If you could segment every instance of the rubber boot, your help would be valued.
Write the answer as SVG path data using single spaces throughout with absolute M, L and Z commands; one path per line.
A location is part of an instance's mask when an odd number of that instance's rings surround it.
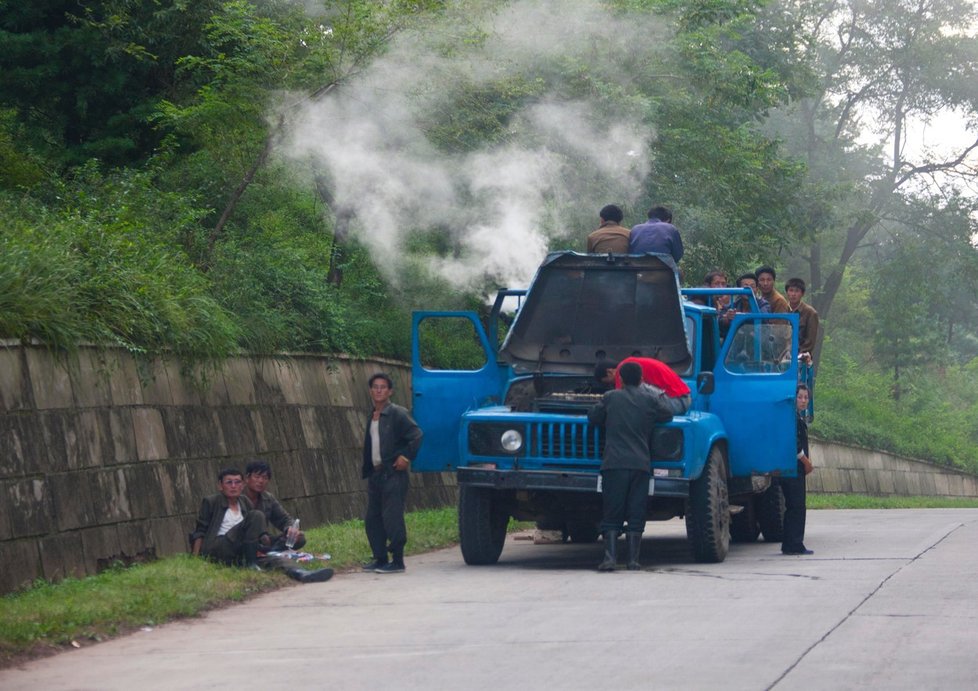
M 324 582 L 329 580 L 333 575 L 334 571 L 330 568 L 325 568 L 314 570 L 307 570 L 297 567 L 293 567 L 285 570 L 286 574 L 295 580 L 303 583 Z
M 605 572 L 615 571 L 617 559 L 617 540 L 619 536 L 619 532 L 614 530 L 609 530 L 604 533 L 604 538 L 605 552 L 604 559 L 597 567 L 598 571 Z
M 629 532 L 627 535 L 628 557 L 627 570 L 642 570 L 639 561 L 643 534 L 636 532 Z

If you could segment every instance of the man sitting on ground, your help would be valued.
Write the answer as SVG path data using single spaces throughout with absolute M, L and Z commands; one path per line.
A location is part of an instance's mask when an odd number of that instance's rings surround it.
M 288 534 L 292 529 L 293 519 L 276 498 L 266 489 L 272 475 L 271 467 L 265 462 L 260 460 L 253 460 L 247 464 L 245 471 L 245 495 L 251 502 L 255 508 L 264 514 L 268 526 L 274 526 L 282 533 L 272 540 L 269 551 L 285 551 Z M 298 549 L 302 548 L 307 540 L 301 531 L 297 533 L 293 548 Z

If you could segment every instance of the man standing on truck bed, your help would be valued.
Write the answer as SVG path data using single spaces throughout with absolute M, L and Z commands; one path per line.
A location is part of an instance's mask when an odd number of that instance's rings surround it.
M 621 361 L 617 366 L 612 361 L 602 361 L 595 367 L 595 377 L 602 384 L 608 387 L 622 388 L 620 369 L 625 363 L 636 363 L 641 369 L 643 382 L 650 386 L 671 415 L 683 415 L 691 405 L 690 389 L 686 384 L 668 365 L 654 358 L 630 357 Z
M 598 567 L 598 571 L 614 571 L 617 560 L 617 540 L 627 519 L 628 570 L 638 570 L 641 542 L 646 520 L 646 510 L 650 476 L 651 451 L 650 442 L 655 423 L 668 421 L 672 415 L 650 388 L 641 386 L 643 369 L 636 363 L 628 361 L 619 369 L 624 387 L 604 393 L 600 403 L 592 408 L 587 417 L 592 424 L 605 427 L 605 446 L 601 469 L 603 512 L 601 527 L 605 548 L 604 559 Z

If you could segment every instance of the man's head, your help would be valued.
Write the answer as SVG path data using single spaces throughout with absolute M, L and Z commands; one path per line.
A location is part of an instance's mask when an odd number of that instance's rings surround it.
M 796 408 L 799 412 L 804 411 L 808 408 L 810 397 L 810 391 L 807 385 L 803 384 L 799 384 L 796 390 Z
M 755 271 L 755 275 L 758 287 L 763 296 L 768 296 L 774 291 L 774 283 L 776 276 L 774 269 L 769 266 L 761 266 Z
M 368 381 L 371 398 L 375 406 L 382 406 L 388 402 L 393 392 L 393 382 L 391 378 L 387 373 L 379 372 L 372 375 Z
M 785 294 L 790 306 L 795 307 L 799 304 L 806 291 L 806 285 L 803 279 L 799 278 L 789 278 L 785 284 Z
M 736 279 L 736 287 L 741 288 L 746 287 L 754 290 L 757 286 L 757 281 L 754 273 L 748 273 L 740 276 Z
M 704 281 L 704 286 L 711 288 L 723 288 L 727 287 L 727 278 L 725 273 L 719 270 L 713 270 L 706 274 Z
M 623 212 L 621 208 L 614 204 L 610 204 L 605 206 L 600 210 L 599 214 L 601 221 L 609 221 L 620 224 L 623 219 Z
M 594 378 L 600 383 L 607 385 L 613 385 L 615 378 L 616 363 L 609 360 L 601 360 L 596 365 L 594 371 Z
M 264 492 L 272 475 L 271 467 L 265 462 L 260 460 L 253 460 L 246 465 L 244 479 L 248 491 L 257 494 Z
M 219 484 L 219 492 L 229 499 L 237 499 L 242 493 L 244 486 L 243 477 L 241 471 L 235 468 L 227 468 L 220 470 L 217 477 Z
M 667 207 L 661 206 L 654 206 L 648 212 L 648 216 L 649 220 L 656 219 L 667 223 L 672 221 L 672 212 Z
M 627 362 L 622 364 L 619 370 L 623 385 L 628 386 L 638 386 L 642 380 L 642 370 L 640 364 L 633 362 Z

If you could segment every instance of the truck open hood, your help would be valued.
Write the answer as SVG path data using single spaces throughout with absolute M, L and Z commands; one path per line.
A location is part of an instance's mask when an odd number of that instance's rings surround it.
M 691 359 L 687 344 L 679 286 L 672 258 L 661 255 L 589 255 L 572 252 L 556 252 L 549 255 L 538 270 L 524 302 L 500 350 L 500 359 L 522 372 L 552 372 L 589 374 L 600 359 L 619 361 L 629 356 L 655 357 L 681 372 L 687 368 Z

